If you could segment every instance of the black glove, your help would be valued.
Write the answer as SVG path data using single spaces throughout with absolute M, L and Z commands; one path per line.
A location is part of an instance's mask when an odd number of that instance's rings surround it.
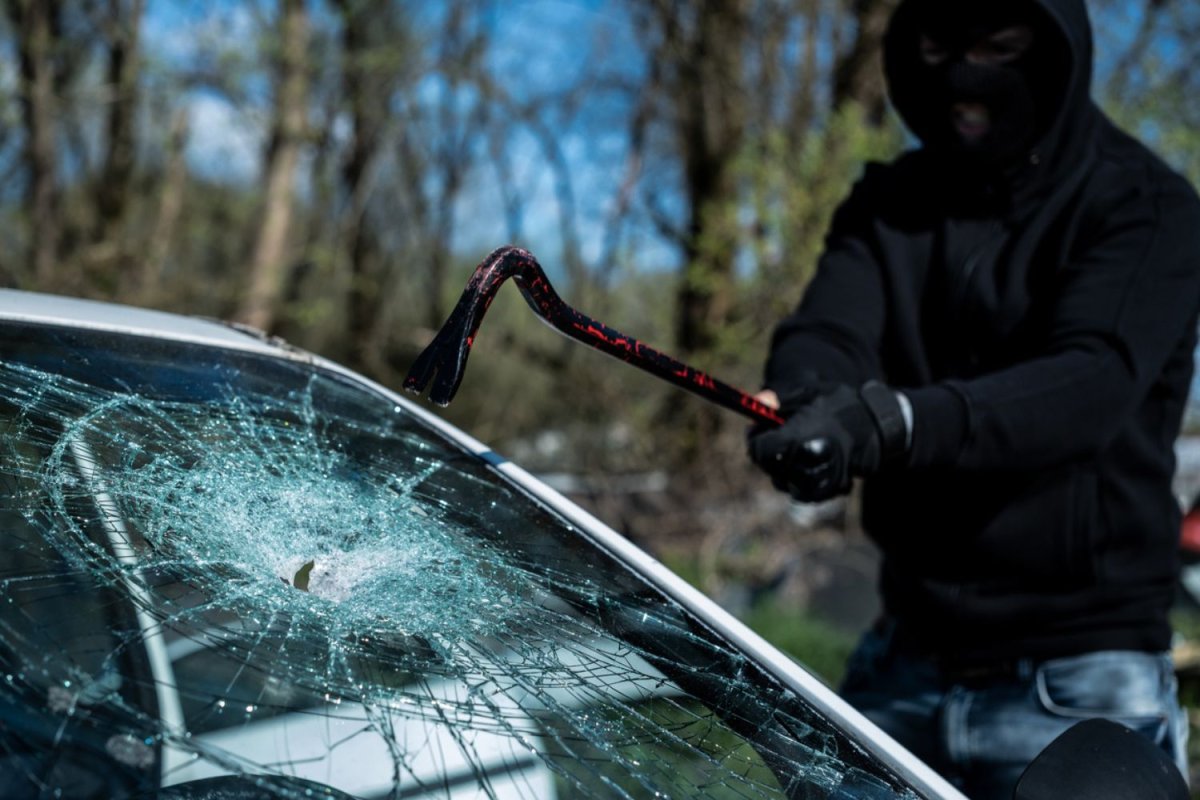
M 790 416 L 783 426 L 770 430 L 754 430 L 748 443 L 749 457 L 770 476 L 777 489 L 790 492 L 796 499 L 807 502 L 822 501 L 849 491 L 853 477 L 863 477 L 877 472 L 884 462 L 906 451 L 907 430 L 900 404 L 895 394 L 881 383 L 870 381 L 857 390 L 845 385 L 837 385 L 817 396 Z
M 780 406 L 778 411 L 785 419 L 789 418 L 802 408 L 810 403 L 822 394 L 832 391 L 838 384 L 823 380 L 813 371 L 802 371 L 799 375 L 792 377 L 785 388 L 777 390 Z M 752 435 L 758 432 L 753 430 Z

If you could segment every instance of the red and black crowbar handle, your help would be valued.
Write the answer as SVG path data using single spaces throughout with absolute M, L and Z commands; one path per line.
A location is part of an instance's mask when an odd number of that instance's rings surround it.
M 670 357 L 571 308 L 555 292 L 538 262 L 529 251 L 506 245 L 494 251 L 475 269 L 459 301 L 438 333 L 413 364 L 404 382 L 404 389 L 418 394 L 433 380 L 429 397 L 432 402 L 445 407 L 452 400 L 464 376 L 467 359 L 483 317 L 503 282 L 512 277 L 527 303 L 542 320 L 565 335 L 635 366 L 707 400 L 742 414 L 759 423 L 779 426 L 784 420 L 776 412 L 750 395 Z

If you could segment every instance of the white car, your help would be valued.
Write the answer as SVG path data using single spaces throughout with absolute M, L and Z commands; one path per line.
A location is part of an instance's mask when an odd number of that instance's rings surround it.
M 0 290 L 0 797 L 665 798 L 959 798 L 958 792 L 798 666 L 622 537 L 487 447 L 386 389 L 308 353 L 218 323 L 86 301 Z

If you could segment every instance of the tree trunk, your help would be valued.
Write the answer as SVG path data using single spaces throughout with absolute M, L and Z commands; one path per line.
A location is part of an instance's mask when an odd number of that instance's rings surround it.
M 25 204 L 30 234 L 26 280 L 32 280 L 37 289 L 50 290 L 55 288 L 58 248 L 61 233 L 60 200 L 56 163 L 55 122 L 57 111 L 55 83 L 54 52 L 60 7 L 55 0 L 9 0 L 8 11 L 18 31 L 18 47 L 20 66 L 20 103 L 26 138 L 24 156 L 29 173 Z
M 136 0 L 126 3 L 121 0 L 109 0 L 109 42 L 107 82 L 111 96 L 108 109 L 107 130 L 107 148 L 96 191 L 97 218 L 93 241 L 115 248 L 119 257 L 121 250 L 121 228 L 131 195 L 136 152 L 135 133 L 137 105 L 137 86 L 140 66 L 139 39 L 144 0 Z
M 341 169 L 342 191 L 349 202 L 342 219 L 342 237 L 346 243 L 350 272 L 349 294 L 347 300 L 347 320 L 352 364 L 361 367 L 371 362 L 372 341 L 380 308 L 380 278 L 373 266 L 373 244 L 365 221 L 369 191 L 370 167 L 380 143 L 386 122 L 386 98 L 390 93 L 390 81 L 380 79 L 377 69 L 373 69 L 372 56 L 379 44 L 375 29 L 386 10 L 386 4 L 375 0 L 343 0 L 340 4 L 343 21 L 343 82 L 352 127 L 350 144 Z
M 298 162 L 305 135 L 308 92 L 308 21 L 304 0 L 281 0 L 280 9 L 278 57 L 275 73 L 274 105 L 271 137 L 266 156 L 263 211 L 251 262 L 248 291 L 235 316 L 238 321 L 263 330 L 270 330 L 276 318 L 280 296 L 285 282 L 288 236 L 293 214 L 293 193 Z
M 887 115 L 887 97 L 882 64 L 882 44 L 892 13 L 900 0 L 850 0 L 850 9 L 854 22 L 853 28 L 857 33 L 849 49 L 838 58 L 834 73 L 833 106 L 836 110 L 848 102 L 856 102 L 863 108 L 865 120 L 876 126 L 882 125 Z
M 684 57 L 675 69 L 678 83 L 674 92 L 677 101 L 680 144 L 683 153 L 688 217 L 684 246 L 685 265 L 677 300 L 677 343 L 684 357 L 712 349 L 720 329 L 727 323 L 733 300 L 733 272 L 737 246 L 735 161 L 745 144 L 745 101 L 743 81 L 743 51 L 748 29 L 746 0 L 724 0 L 698 3 L 694 8 L 695 26 L 687 41 L 676 42 L 673 50 Z M 680 31 L 670 21 L 667 30 Z
M 185 152 L 189 129 L 187 109 L 180 109 L 173 115 L 167 146 L 166 162 L 158 204 L 158 212 L 147 248 L 147 255 L 142 263 L 133 295 L 142 303 L 153 304 L 160 290 L 160 282 L 183 207 L 188 175 Z

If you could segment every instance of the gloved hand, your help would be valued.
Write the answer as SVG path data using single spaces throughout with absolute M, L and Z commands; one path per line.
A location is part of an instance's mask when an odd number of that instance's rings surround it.
M 845 385 L 834 385 L 797 409 L 783 426 L 770 430 L 757 429 L 751 432 L 748 447 L 750 458 L 771 476 L 775 488 L 790 492 L 798 501 L 813 502 L 826 500 L 849 491 L 853 477 L 864 477 L 877 472 L 885 461 L 903 453 L 906 447 L 907 431 L 902 410 L 896 394 L 879 382 L 869 381 L 857 390 Z
M 756 394 L 755 398 L 780 414 L 786 419 L 824 393 L 832 390 L 837 384 L 821 379 L 819 375 L 811 371 L 803 371 L 796 375 L 789 376 L 786 387 L 778 389 L 764 389 Z M 751 437 L 763 431 L 773 429 L 773 424 L 762 427 L 755 427 L 747 433 Z

